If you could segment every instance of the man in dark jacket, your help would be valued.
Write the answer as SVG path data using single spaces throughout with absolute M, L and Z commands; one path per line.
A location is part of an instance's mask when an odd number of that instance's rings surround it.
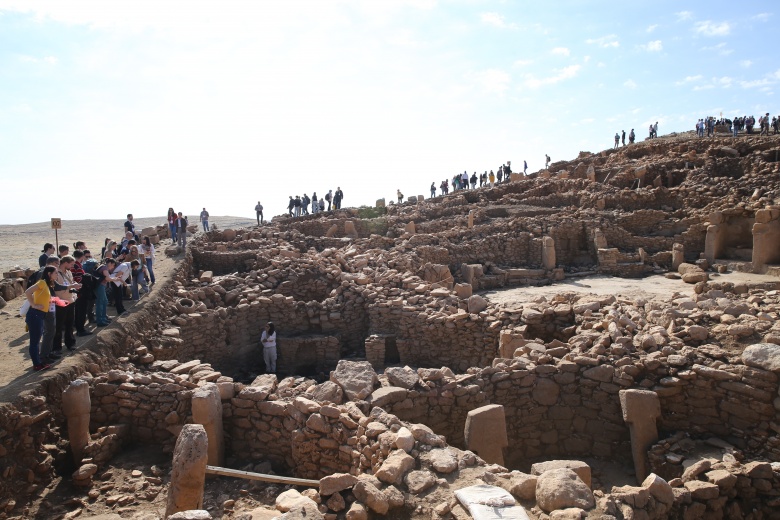
M 341 209 L 341 204 L 343 197 L 343 193 L 339 186 L 337 189 L 334 195 L 334 199 L 333 200 L 335 209 Z

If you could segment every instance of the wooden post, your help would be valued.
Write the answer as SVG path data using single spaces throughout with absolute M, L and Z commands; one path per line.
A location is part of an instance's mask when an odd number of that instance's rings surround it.
M 268 482 L 294 485 L 312 487 L 319 487 L 321 481 L 317 480 L 304 479 L 272 475 L 262 474 L 232 469 L 206 465 L 206 473 L 223 476 Z

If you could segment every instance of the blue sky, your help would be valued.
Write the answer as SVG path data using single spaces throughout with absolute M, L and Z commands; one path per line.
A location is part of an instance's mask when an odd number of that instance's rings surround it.
M 658 120 L 660 134 L 691 129 L 699 117 L 779 113 L 775 90 L 780 82 L 780 58 L 772 42 L 780 17 L 773 2 L 592 2 L 568 0 L 551 2 L 452 0 L 170 1 L 0 0 L 0 177 L 6 196 L 0 208 L 0 224 L 39 222 L 54 216 L 69 219 L 163 215 L 170 205 L 192 215 L 205 205 L 211 214 L 250 215 L 259 198 L 270 216 L 285 211 L 287 196 L 343 188 L 346 205 L 373 204 L 379 197 L 393 198 L 398 187 L 406 195 L 429 194 L 429 185 L 463 171 L 484 172 L 511 160 L 515 171 L 527 160 L 530 172 L 542 168 L 545 152 L 555 160 L 574 158 L 581 149 L 594 152 L 611 147 L 615 131 L 634 129 L 644 139 L 649 124 Z M 46 204 L 29 198 L 33 184 L 44 190 Z

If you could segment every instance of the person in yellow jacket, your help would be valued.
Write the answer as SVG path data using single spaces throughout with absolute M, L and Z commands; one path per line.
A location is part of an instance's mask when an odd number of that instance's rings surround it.
M 33 365 L 33 370 L 38 371 L 48 369 L 50 365 L 42 362 L 39 356 L 39 346 L 44 327 L 44 317 L 49 312 L 54 312 L 54 304 L 51 300 L 51 291 L 54 287 L 54 279 L 57 268 L 53 266 L 46 266 L 40 280 L 26 290 L 25 295 L 30 304 L 29 308 L 26 315 L 26 322 L 29 328 L 30 340 L 29 352 Z

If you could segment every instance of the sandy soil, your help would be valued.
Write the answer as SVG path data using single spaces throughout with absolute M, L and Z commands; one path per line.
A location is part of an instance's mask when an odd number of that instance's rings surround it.
M 11 301 L 0 313 L 0 403 L 10 400 L 29 385 L 33 385 L 40 379 L 40 374 L 32 371 L 32 364 L 28 355 L 29 336 L 25 330 L 25 320 L 17 314 L 22 302 L 22 296 Z M 53 233 L 48 227 L 48 223 L 12 226 L 0 226 L 0 263 L 4 269 L 18 265 L 25 266 L 37 266 L 37 259 L 43 244 L 48 241 L 53 242 Z M 117 237 L 121 235 L 124 220 L 87 220 L 83 221 L 64 221 L 60 243 L 71 244 L 77 240 L 83 240 L 99 254 L 104 236 Z M 170 242 L 166 238 L 158 247 L 154 268 L 158 287 L 167 280 L 182 257 L 167 258 L 161 249 Z M 62 358 L 52 368 L 74 364 L 79 349 L 94 341 L 100 330 L 89 324 L 87 330 L 93 332 L 93 336 L 77 337 L 77 350 L 72 353 L 64 349 Z M 248 226 L 256 222 L 240 217 L 213 217 L 211 222 L 217 222 L 220 228 Z M 163 218 L 136 219 L 136 226 L 143 227 L 165 222 Z M 136 302 L 126 301 L 125 306 L 131 314 Z M 114 308 L 109 305 L 108 312 L 110 318 L 115 318 Z M 144 297 L 136 305 L 143 305 Z
M 0 225 L 0 271 L 6 271 L 13 267 L 36 267 L 44 243 L 55 243 L 55 232 L 50 227 L 50 222 L 17 225 Z M 123 238 L 123 225 L 126 219 L 104 220 L 62 220 L 62 229 L 58 231 L 59 243 L 71 246 L 78 240 L 85 241 L 93 253 L 99 254 L 106 237 L 116 240 Z M 242 217 L 224 216 L 210 217 L 210 224 L 217 224 L 220 229 L 231 227 L 247 227 L 257 224 L 254 219 Z M 133 219 L 139 232 L 142 228 L 165 224 L 166 220 L 164 216 Z M 196 218 L 190 217 L 190 224 L 198 223 Z
M 639 279 L 618 278 L 610 276 L 594 276 L 582 278 L 573 278 L 547 286 L 533 287 L 522 287 L 480 292 L 488 301 L 509 308 L 531 302 L 540 297 L 551 298 L 559 294 L 567 293 L 604 295 L 609 294 L 630 299 L 637 299 L 670 301 L 676 295 L 693 296 L 693 285 L 684 283 L 679 279 L 669 279 L 659 274 Z M 746 273 L 734 272 L 721 275 L 709 272 L 711 281 L 718 282 L 744 283 L 748 284 L 775 283 L 779 281 L 776 277 Z

